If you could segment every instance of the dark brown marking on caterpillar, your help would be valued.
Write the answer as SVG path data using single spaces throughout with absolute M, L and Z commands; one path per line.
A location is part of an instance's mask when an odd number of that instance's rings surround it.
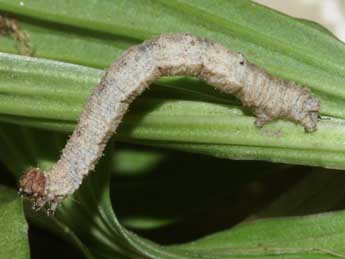
M 282 118 L 294 121 L 303 125 L 306 131 L 310 132 L 316 130 L 320 105 L 318 100 L 312 97 L 308 89 L 299 86 L 294 82 L 272 77 L 261 69 L 250 63 L 239 53 L 235 53 L 214 42 L 187 34 L 176 34 L 172 35 L 163 35 L 127 50 L 118 61 L 111 66 L 91 95 L 81 115 L 79 123 L 65 147 L 60 159 L 49 171 L 43 172 L 36 168 L 33 173 L 32 169 L 23 176 L 20 182 L 20 191 L 33 200 L 35 207 L 39 208 L 49 204 L 53 211 L 57 204 L 77 189 L 86 175 L 93 170 L 109 139 L 118 127 L 131 102 L 140 94 L 155 80 L 162 76 L 194 76 L 206 81 L 217 89 L 229 94 L 233 94 L 239 98 L 244 106 L 252 107 L 257 117 L 255 124 L 259 127 L 276 118 Z M 41 184 L 36 184 L 36 180 Z

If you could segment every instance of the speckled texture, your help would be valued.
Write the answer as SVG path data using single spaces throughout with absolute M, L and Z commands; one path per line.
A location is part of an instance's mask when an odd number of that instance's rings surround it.
M 140 94 L 155 80 L 162 76 L 179 75 L 199 77 L 223 92 L 236 95 L 242 101 L 243 105 L 253 108 L 257 116 L 256 125 L 261 126 L 275 118 L 285 118 L 300 123 L 308 131 L 316 131 L 319 107 L 319 102 L 311 96 L 308 90 L 298 86 L 292 82 L 274 78 L 255 66 L 247 62 L 243 55 L 235 53 L 216 43 L 188 34 L 175 34 L 171 35 L 163 35 L 127 50 L 118 61 L 113 64 L 92 93 L 82 113 L 79 123 L 65 147 L 60 159 L 51 170 L 43 173 L 45 177 L 45 191 L 39 195 L 35 195 L 35 190 L 25 185 L 25 178 L 31 174 L 24 175 L 21 182 L 21 191 L 32 199 L 36 207 L 42 207 L 47 203 L 55 208 L 56 204 L 75 191 L 80 185 L 84 176 L 93 170 L 109 139 L 119 125 L 131 102 Z M 33 182 L 29 181 L 32 187 Z

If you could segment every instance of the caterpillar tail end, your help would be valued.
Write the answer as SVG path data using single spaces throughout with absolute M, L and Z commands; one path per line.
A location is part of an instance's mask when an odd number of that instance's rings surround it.
M 32 208 L 37 211 L 43 208 L 47 209 L 47 215 L 53 215 L 56 209 L 58 202 L 47 194 L 46 186 L 47 184 L 47 177 L 41 169 L 37 168 L 32 168 L 27 170 L 24 175 L 20 178 L 19 183 L 19 189 L 18 193 L 23 197 L 28 198 L 33 204 Z

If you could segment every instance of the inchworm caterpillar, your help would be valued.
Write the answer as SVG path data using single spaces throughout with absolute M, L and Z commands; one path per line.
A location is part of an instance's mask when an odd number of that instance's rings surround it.
M 48 204 L 53 212 L 58 203 L 77 189 L 86 175 L 93 170 L 109 139 L 118 127 L 131 102 L 140 94 L 155 80 L 163 76 L 194 76 L 204 80 L 209 84 L 222 91 L 237 96 L 245 106 L 252 107 L 257 117 L 255 124 L 259 127 L 276 118 L 285 118 L 301 124 L 309 132 L 316 130 L 319 109 L 320 105 L 318 100 L 311 96 L 309 91 L 293 82 L 280 79 L 271 76 L 256 66 L 247 62 L 243 55 L 233 52 L 214 42 L 188 34 L 173 34 L 171 35 L 163 35 L 127 50 L 118 61 L 114 63 L 103 77 L 91 95 L 81 115 L 79 123 L 65 147 L 59 161 L 48 171 L 43 171 L 37 168 L 28 170 L 20 181 L 20 190 L 23 195 L 27 196 L 33 200 L 35 208 L 40 208 Z

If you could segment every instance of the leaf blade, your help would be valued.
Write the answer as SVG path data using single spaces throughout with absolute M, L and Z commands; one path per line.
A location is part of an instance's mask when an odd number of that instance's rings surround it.
M 9 188 L 1 185 L 0 188 L 0 227 L 1 231 L 0 240 L 0 257 L 3 258 L 15 259 L 16 258 L 24 258 L 22 259 L 30 258 L 30 252 L 28 238 L 28 227 L 25 219 L 24 214 L 22 203 L 16 192 Z

